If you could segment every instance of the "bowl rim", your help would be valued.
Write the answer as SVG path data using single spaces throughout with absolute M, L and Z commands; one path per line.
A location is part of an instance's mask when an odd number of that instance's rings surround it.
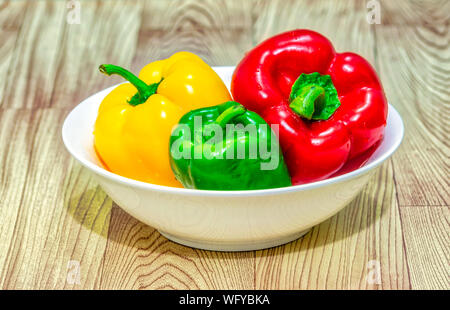
M 388 103 L 388 118 L 391 114 L 393 119 L 398 121 L 397 125 L 400 129 L 400 133 L 397 138 L 388 149 L 372 162 L 350 172 L 330 178 L 314 182 L 299 185 L 277 188 L 254 190 L 240 190 L 230 191 L 189 189 L 185 188 L 178 188 L 148 183 L 124 177 L 109 171 L 102 167 L 95 164 L 81 156 L 69 141 L 67 135 L 69 120 L 75 115 L 82 105 L 87 103 L 93 97 L 114 88 L 120 84 L 117 84 L 94 94 L 84 100 L 71 110 L 65 119 L 62 128 L 62 139 L 65 146 L 69 153 L 83 166 L 94 172 L 96 174 L 112 181 L 125 185 L 141 189 L 172 194 L 190 196 L 238 197 L 247 197 L 268 195 L 283 194 L 301 191 L 306 191 L 345 181 L 366 173 L 382 164 L 387 159 L 398 149 L 404 137 L 404 123 L 399 113 L 392 105 Z M 214 68 L 227 68 L 225 67 L 216 67 Z

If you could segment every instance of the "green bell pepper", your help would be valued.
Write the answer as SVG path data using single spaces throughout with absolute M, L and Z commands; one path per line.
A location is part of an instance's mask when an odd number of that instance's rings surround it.
M 170 141 L 170 163 L 176 177 L 186 188 L 192 188 L 210 190 L 245 190 L 264 189 L 291 186 L 291 180 L 279 146 L 278 140 L 269 126 L 257 113 L 246 110 L 240 103 L 230 101 L 219 105 L 190 111 L 181 118 L 178 125 L 174 128 Z

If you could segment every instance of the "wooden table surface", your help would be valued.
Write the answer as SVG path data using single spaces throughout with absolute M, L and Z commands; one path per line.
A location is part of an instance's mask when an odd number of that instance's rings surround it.
M 76 23 L 75 9 L 63 1 L 0 1 L 0 289 L 40 289 L 310 289 L 450 289 L 449 203 L 450 41 L 449 23 L 450 1 L 381 1 L 381 24 L 368 24 L 366 1 L 267 1 L 230 0 L 216 1 L 80 1 L 80 24 Z M 68 112 L 87 96 L 118 82 L 119 78 L 106 78 L 98 73 L 97 66 L 102 63 L 116 63 L 138 71 L 144 64 L 182 50 L 194 51 L 211 65 L 233 65 L 256 43 L 274 34 L 293 28 L 309 28 L 321 32 L 333 41 L 337 50 L 358 52 L 372 62 L 379 73 L 389 100 L 400 112 L 405 122 L 406 135 L 400 150 L 381 167 L 360 195 L 340 213 L 316 227 L 302 239 L 272 249 L 238 253 L 211 252 L 189 248 L 170 242 L 153 229 L 130 216 L 111 201 L 87 171 L 71 159 L 61 142 L 61 125 Z

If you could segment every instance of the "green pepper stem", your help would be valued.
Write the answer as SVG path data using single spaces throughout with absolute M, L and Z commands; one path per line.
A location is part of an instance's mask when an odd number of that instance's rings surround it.
M 311 84 L 303 87 L 297 97 L 296 96 L 289 105 L 292 110 L 301 116 L 311 121 L 313 115 L 316 110 L 322 109 L 324 104 L 325 98 L 325 89 L 319 85 Z
M 104 64 L 99 66 L 99 71 L 109 76 L 115 74 L 121 76 L 129 82 L 136 88 L 138 92 L 129 102 L 133 106 L 143 103 L 152 95 L 156 92 L 157 85 L 155 86 L 154 84 L 148 85 L 131 72 L 121 67 L 110 64 Z
M 237 104 L 228 108 L 224 111 L 217 117 L 216 122 L 219 126 L 224 127 L 234 118 L 239 116 L 243 114 L 247 111 L 244 106 L 238 103 L 235 103 Z

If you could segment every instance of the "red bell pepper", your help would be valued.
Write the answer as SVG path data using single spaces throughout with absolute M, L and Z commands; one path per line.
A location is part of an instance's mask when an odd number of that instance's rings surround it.
M 280 34 L 266 40 L 247 53 L 234 71 L 231 88 L 234 99 L 250 110 L 257 112 L 270 124 L 278 124 L 280 142 L 294 185 L 325 179 L 340 170 L 345 163 L 364 153 L 382 139 L 387 117 L 387 101 L 381 84 L 372 66 L 362 57 L 353 53 L 336 53 L 330 41 L 322 35 L 310 30 L 295 30 Z

